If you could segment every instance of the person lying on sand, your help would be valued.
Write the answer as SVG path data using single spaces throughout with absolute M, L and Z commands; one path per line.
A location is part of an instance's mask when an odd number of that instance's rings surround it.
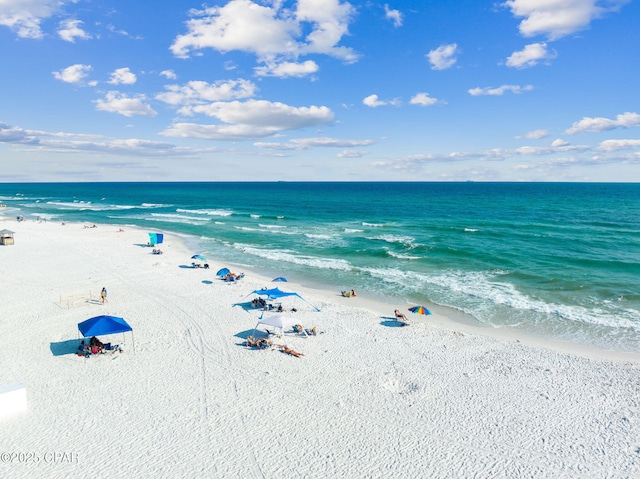
M 305 356 L 304 355 L 303 353 L 300 353 L 292 349 L 285 345 L 286 346 L 281 346 L 281 349 L 284 353 L 297 357 Z
M 246 344 L 247 347 L 253 347 L 259 349 L 265 349 L 271 346 L 272 344 L 273 343 L 265 338 L 256 339 L 251 336 L 248 336 L 245 344 Z

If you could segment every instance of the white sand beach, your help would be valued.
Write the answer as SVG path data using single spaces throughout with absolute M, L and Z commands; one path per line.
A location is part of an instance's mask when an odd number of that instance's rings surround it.
M 214 276 L 222 264 L 209 257 L 209 270 L 190 268 L 192 254 L 178 237 L 166 234 L 161 255 L 152 255 L 145 230 L 107 225 L 85 228 L 83 224 L 7 220 L 0 220 L 0 228 L 15 231 L 15 245 L 0 247 L 0 386 L 19 382 L 26 390 L 27 410 L 0 416 L 0 478 L 58 478 L 98 476 L 122 478 L 640 478 L 640 355 L 591 350 L 513 336 L 507 331 L 467 328 L 439 315 L 411 317 L 410 327 L 400 327 L 391 319 L 394 309 L 408 305 L 386 305 L 363 293 L 347 299 L 334 292 L 311 289 L 292 283 L 278 284 L 249 270 L 238 283 L 225 283 Z M 248 301 L 251 290 L 275 286 L 298 293 L 322 312 L 293 297 L 281 300 L 307 329 L 316 326 L 322 334 L 284 336 L 287 345 L 305 355 L 297 359 L 276 349 L 256 350 L 243 345 L 260 312 L 232 305 Z M 101 314 L 125 318 L 134 332 L 99 338 L 122 345 L 124 352 L 82 357 L 72 352 L 79 339 L 77 323 Z M 108 302 L 100 305 L 99 294 L 103 286 L 108 289 Z

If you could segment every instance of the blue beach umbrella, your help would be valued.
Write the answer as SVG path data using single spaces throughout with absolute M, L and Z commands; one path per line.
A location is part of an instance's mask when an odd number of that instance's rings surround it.
M 287 279 L 284 277 L 277 277 L 272 280 L 272 282 L 287 282 Z
M 205 261 L 207 260 L 206 257 L 203 256 L 199 254 L 196 254 L 192 256 L 191 259 L 197 259 L 195 260 Z
M 408 309 L 411 312 L 418 314 L 426 315 L 430 315 L 431 313 L 428 309 L 423 306 L 415 306 Z
M 216 274 L 216 276 L 224 276 L 230 273 L 230 271 L 227 267 L 220 269 Z

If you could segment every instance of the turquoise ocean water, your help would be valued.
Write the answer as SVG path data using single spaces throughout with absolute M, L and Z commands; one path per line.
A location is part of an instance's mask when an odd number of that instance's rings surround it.
M 61 221 L 134 225 L 152 232 L 173 232 L 184 236 L 194 253 L 253 268 L 266 274 L 339 290 L 349 288 L 400 303 L 436 303 L 468 314 L 484 326 L 512 326 L 521 332 L 615 350 L 640 352 L 640 184 L 507 183 L 284 183 L 124 183 L 72 184 L 0 184 L 1 215 Z

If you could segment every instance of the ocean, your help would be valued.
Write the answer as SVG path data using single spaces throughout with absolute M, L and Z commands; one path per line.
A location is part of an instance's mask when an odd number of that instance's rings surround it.
M 512 328 L 526 334 L 618 351 L 640 351 L 640 184 L 542 183 L 301 183 L 128 183 L 0 184 L 0 214 L 11 217 L 23 216 L 28 220 L 62 221 L 137 226 L 149 231 L 180 234 L 195 253 L 274 276 L 283 276 L 301 283 L 339 291 L 349 289 L 398 304 L 437 305 L 460 312 L 481 326 Z

